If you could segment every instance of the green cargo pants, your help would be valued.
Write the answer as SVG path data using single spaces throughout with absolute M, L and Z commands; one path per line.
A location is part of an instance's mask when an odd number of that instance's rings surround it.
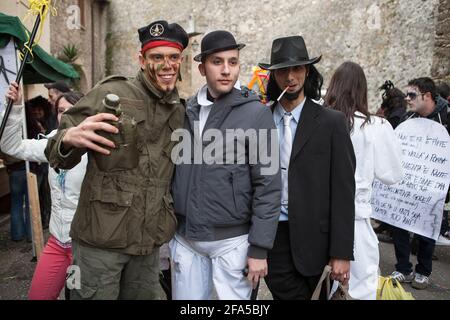
M 154 250 L 152 254 L 141 256 L 136 256 L 114 252 L 102 249 L 94 248 L 85 246 L 76 241 L 72 241 L 73 265 L 79 267 L 80 271 L 80 282 L 81 288 L 71 290 L 71 300 L 114 300 L 118 299 L 129 300 L 153 300 L 160 299 L 159 295 L 161 291 L 159 286 L 159 250 Z

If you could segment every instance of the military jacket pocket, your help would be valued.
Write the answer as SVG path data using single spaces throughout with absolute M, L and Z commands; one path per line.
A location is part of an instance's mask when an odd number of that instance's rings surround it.
M 83 237 L 87 237 L 83 241 L 101 248 L 123 248 L 127 247 L 128 222 L 128 212 L 132 204 L 133 197 L 133 193 L 114 189 L 109 189 L 99 188 L 91 190 L 90 203 L 90 211 L 89 216 L 90 222 L 87 226 L 87 232 L 83 232 Z
M 168 195 L 163 197 L 163 202 L 161 210 L 160 209 L 158 220 L 155 237 L 155 245 L 160 246 L 163 244 L 168 242 L 173 236 L 176 230 L 177 225 L 177 221 L 174 213 L 172 196 Z
M 136 143 L 138 151 L 141 152 L 145 145 L 146 145 L 149 134 L 147 119 L 147 114 L 148 110 L 146 110 L 144 100 L 136 100 L 123 98 L 121 99 L 124 111 L 129 117 L 133 118 L 136 123 L 137 135 L 137 139 Z

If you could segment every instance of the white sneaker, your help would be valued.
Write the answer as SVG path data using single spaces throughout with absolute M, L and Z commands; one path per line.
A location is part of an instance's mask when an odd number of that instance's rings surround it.
M 429 278 L 426 276 L 416 273 L 415 277 L 412 283 L 412 287 L 419 290 L 426 289 L 429 285 Z
M 404 274 L 398 271 L 394 271 L 390 276 L 392 279 L 396 279 L 397 280 L 401 283 L 411 283 L 414 279 L 414 272 L 412 272 L 409 274 Z
M 449 239 L 442 235 L 439 235 L 438 239 L 436 241 L 436 245 L 450 245 L 450 239 Z

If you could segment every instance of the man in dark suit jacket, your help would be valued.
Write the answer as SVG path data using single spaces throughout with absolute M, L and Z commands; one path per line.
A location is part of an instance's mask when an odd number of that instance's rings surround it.
M 280 160 L 282 176 L 282 206 L 278 229 L 273 249 L 268 253 L 268 274 L 266 281 L 274 299 L 310 299 L 324 268 L 328 263 L 332 268 L 331 278 L 346 284 L 349 278 L 350 260 L 353 260 L 354 222 L 354 198 L 355 188 L 354 173 L 356 165 L 355 157 L 344 114 L 324 107 L 311 99 L 320 99 L 320 90 L 323 79 L 313 64 L 317 63 L 322 56 L 310 60 L 303 38 L 298 36 L 275 39 L 273 43 L 270 64 L 260 64 L 261 68 L 271 71 L 268 86 L 268 101 L 276 101 L 272 106 L 274 119 L 279 133 L 280 143 Z

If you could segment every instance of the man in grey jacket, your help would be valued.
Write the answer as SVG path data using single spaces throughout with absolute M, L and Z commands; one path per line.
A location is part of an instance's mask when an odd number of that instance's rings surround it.
M 272 248 L 280 212 L 281 182 L 279 167 L 278 138 L 270 109 L 260 103 L 256 94 L 239 85 L 239 51 L 246 45 L 237 44 L 232 34 L 226 31 L 214 31 L 205 36 L 201 45 L 201 53 L 193 59 L 200 62 L 199 69 L 207 83 L 187 104 L 184 130 L 181 134 L 182 142 L 175 147 L 172 156 L 176 166 L 172 189 L 175 211 L 178 221 L 178 228 L 174 239 L 170 242 L 171 256 L 173 263 L 172 277 L 173 299 L 212 299 L 213 286 L 219 299 L 249 299 L 259 280 L 267 274 L 267 251 Z

